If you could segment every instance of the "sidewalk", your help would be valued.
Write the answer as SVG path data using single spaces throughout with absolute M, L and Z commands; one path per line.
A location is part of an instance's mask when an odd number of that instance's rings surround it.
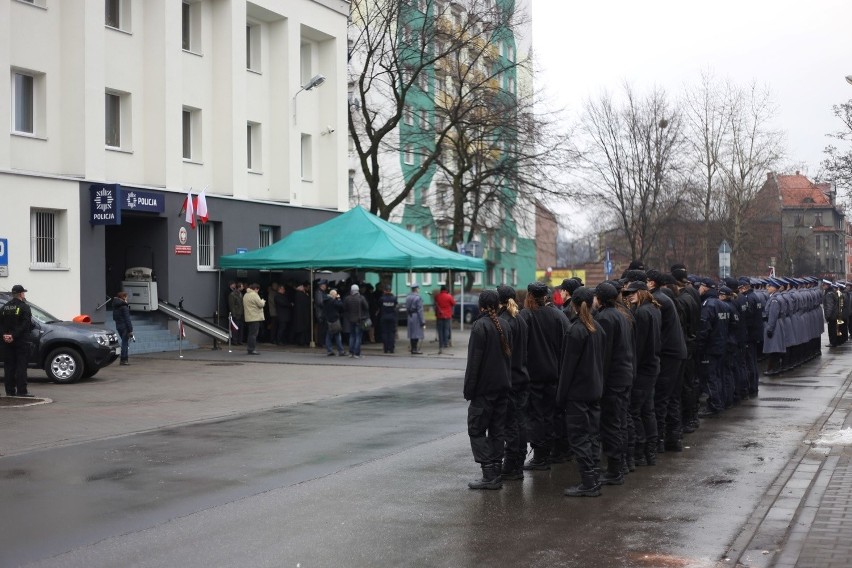
M 836 363 L 830 361 L 823 369 L 823 373 L 836 374 L 844 381 L 832 401 L 810 431 L 802 445 L 768 491 L 727 556 L 741 567 L 811 568 L 844 568 L 852 565 L 852 430 L 841 432 L 852 427 L 852 374 L 848 366 L 848 354 L 852 352 L 852 345 L 847 343 L 823 355 L 823 359 L 837 357 Z

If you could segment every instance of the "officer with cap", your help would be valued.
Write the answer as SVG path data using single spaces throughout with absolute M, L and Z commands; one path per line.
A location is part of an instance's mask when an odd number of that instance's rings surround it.
M 744 398 L 748 399 L 747 379 L 745 373 L 745 367 L 744 354 L 741 349 L 747 341 L 747 330 L 740 316 L 740 312 L 736 304 L 733 291 L 728 285 L 719 287 L 719 298 L 723 307 L 728 313 L 728 336 L 726 354 L 724 361 L 724 378 L 723 382 L 726 408 L 730 407 Z
M 824 315 L 827 326 L 827 330 L 829 343 L 829 347 L 834 348 L 839 344 L 839 337 L 837 325 L 837 320 L 841 318 L 841 314 L 838 304 L 838 298 L 835 286 L 830 280 L 822 279 L 822 286 L 824 293 L 822 302 Z
M 0 330 L 5 348 L 4 367 L 4 381 L 6 396 L 33 397 L 28 391 L 27 384 L 27 368 L 31 347 L 32 314 L 25 297 L 27 291 L 21 284 L 17 284 L 12 287 L 12 298 L 0 308 Z
M 757 363 L 758 347 L 762 342 L 763 336 L 763 307 L 762 300 L 752 287 L 751 280 L 747 277 L 739 277 L 738 282 L 738 288 L 739 294 L 738 299 L 743 300 L 739 303 L 740 309 L 740 315 L 744 322 L 747 332 L 747 341 L 745 351 L 746 373 L 748 384 L 748 395 L 753 398 L 758 395 L 759 372 Z
M 707 417 L 716 416 L 724 410 L 723 386 L 723 375 L 722 366 L 727 343 L 728 327 L 727 313 L 719 300 L 715 282 L 709 278 L 699 279 L 699 292 L 703 301 L 701 311 L 701 326 L 698 337 L 699 349 L 702 355 L 700 368 L 702 385 L 708 396 L 705 407 L 700 410 L 699 417 Z
M 570 319 L 573 309 L 570 299 L 574 291 L 582 285 L 579 279 L 571 277 L 571 278 L 563 279 L 562 283 L 556 288 L 556 292 L 560 294 L 562 301 L 562 310 Z
M 781 282 L 773 278 L 768 278 L 766 285 L 769 296 L 766 305 L 766 317 L 763 347 L 763 353 L 770 357 L 765 375 L 773 375 L 781 372 L 781 358 L 785 352 L 783 329 L 780 324 L 781 304 L 778 292 L 782 286 Z

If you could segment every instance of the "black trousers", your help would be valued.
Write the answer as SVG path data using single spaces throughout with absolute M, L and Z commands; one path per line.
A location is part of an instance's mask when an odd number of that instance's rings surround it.
M 512 467 L 521 467 L 526 456 L 527 444 L 527 416 L 529 397 L 529 384 L 518 388 L 514 388 L 509 392 L 505 423 L 505 461 Z
M 681 405 L 681 415 L 682 421 L 689 421 L 697 417 L 700 394 L 699 383 L 699 379 L 696 366 L 697 353 L 689 353 L 688 358 L 684 361 L 682 366 Z
M 605 386 L 600 403 L 600 429 L 601 443 L 603 452 L 608 458 L 620 460 L 626 451 L 627 433 L 627 415 L 630 403 L 630 386 L 616 387 Z
M 5 346 L 4 367 L 4 384 L 6 395 L 19 394 L 27 394 L 27 367 L 31 344 L 27 342 L 14 341 L 10 344 L 2 344 Z
M 579 470 L 581 474 L 591 471 L 598 465 L 598 447 L 595 441 L 599 434 L 601 410 L 599 401 L 589 402 L 573 401 L 569 400 L 566 405 L 564 415 L 567 436 Z
M 640 447 L 651 438 L 657 438 L 657 426 L 656 417 L 654 409 L 654 389 L 651 382 L 646 387 L 638 388 L 635 386 L 631 389 L 630 408 L 632 420 L 632 434 L 631 439 L 628 445 L 632 448 Z
M 748 392 L 753 395 L 758 393 L 758 389 L 759 373 L 757 361 L 757 343 L 748 343 L 745 351 L 748 383 Z
M 476 462 L 485 465 L 501 463 L 503 457 L 505 438 L 505 425 L 508 397 L 507 393 L 491 394 L 478 396 L 470 401 L 468 411 L 468 430 L 473 456 Z
M 528 430 L 529 442 L 533 448 L 551 449 L 554 437 L 554 422 L 556 385 L 537 383 L 530 383 L 529 400 L 527 417 L 528 421 Z
M 680 437 L 682 430 L 680 411 L 680 402 L 682 386 L 680 369 L 682 364 L 682 360 L 670 357 L 660 356 L 660 370 L 654 392 L 654 406 L 657 419 L 658 437 Z

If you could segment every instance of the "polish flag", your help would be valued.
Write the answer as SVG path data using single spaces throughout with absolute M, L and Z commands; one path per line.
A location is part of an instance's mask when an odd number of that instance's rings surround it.
M 239 327 L 238 326 L 233 319 L 231 314 L 229 314 L 229 321 L 231 329 L 235 332 L 239 331 Z
M 192 195 L 190 187 L 185 203 L 186 214 L 185 215 L 185 221 L 190 224 L 191 228 L 196 229 L 195 209 Z M 206 213 L 206 207 L 205 210 Z
M 197 202 L 196 213 L 200 220 L 205 224 L 208 220 L 208 212 L 206 200 L 206 190 L 205 188 L 197 198 Z
M 183 320 L 179 320 L 178 331 L 179 338 L 182 339 L 186 338 L 186 335 Z

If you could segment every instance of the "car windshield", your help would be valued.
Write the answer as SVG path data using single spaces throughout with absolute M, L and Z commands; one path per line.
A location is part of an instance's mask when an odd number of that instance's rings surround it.
M 35 305 L 28 302 L 31 310 L 33 319 L 34 319 L 41 323 L 53 323 L 61 320 L 50 314 L 39 307 Z

